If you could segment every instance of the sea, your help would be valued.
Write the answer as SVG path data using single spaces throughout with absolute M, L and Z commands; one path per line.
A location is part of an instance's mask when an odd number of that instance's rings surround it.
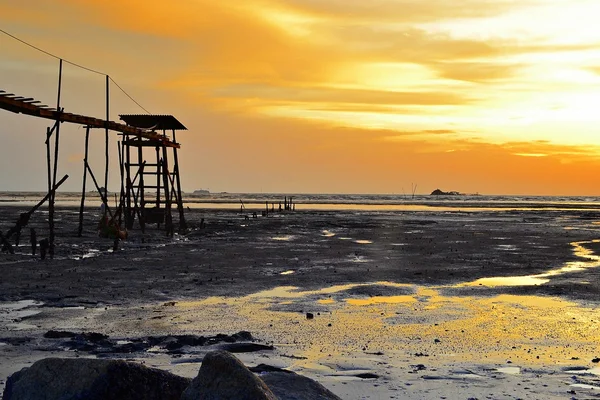
M 291 201 L 291 207 L 296 210 L 332 210 L 397 211 L 462 211 L 466 212 L 489 211 L 528 211 L 543 210 L 600 211 L 600 196 L 542 196 L 461 194 L 457 195 L 403 194 L 320 194 L 298 193 L 229 193 L 224 192 L 203 194 L 183 193 L 184 207 L 192 209 L 203 209 L 262 210 L 268 207 L 278 209 Z M 35 205 L 44 198 L 45 192 L 0 192 L 0 205 L 26 207 Z M 60 207 L 80 207 L 82 192 L 57 192 L 56 205 Z M 101 201 L 98 193 L 85 193 L 85 207 L 101 207 Z M 109 194 L 109 205 L 117 204 L 118 194 Z M 146 199 L 152 198 L 156 193 L 146 193 Z

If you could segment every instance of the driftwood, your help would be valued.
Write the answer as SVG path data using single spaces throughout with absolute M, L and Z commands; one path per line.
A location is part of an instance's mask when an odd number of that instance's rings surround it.
M 68 177 L 66 174 L 54 187 L 50 192 L 46 194 L 44 198 L 40 201 L 27 212 L 20 214 L 20 215 L 14 226 L 9 229 L 5 235 L 0 234 L 0 241 L 2 244 L 3 248 L 5 248 L 12 254 L 15 252 L 12 246 L 8 240 L 10 239 L 13 234 L 19 234 L 23 228 L 27 225 L 32 214 L 47 201 L 64 182 Z

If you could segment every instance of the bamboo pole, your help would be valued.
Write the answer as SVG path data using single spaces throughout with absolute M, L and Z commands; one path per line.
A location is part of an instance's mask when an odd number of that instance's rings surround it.
M 78 236 L 81 237 L 83 229 L 83 215 L 85 200 L 86 184 L 87 174 L 87 170 L 86 165 L 88 161 L 89 143 L 89 133 L 90 129 L 89 125 L 86 129 L 85 139 L 84 160 L 84 165 L 82 183 L 82 194 L 79 215 L 79 219 Z
M 106 75 L 106 116 L 105 139 L 105 166 L 104 185 L 104 189 L 107 194 L 108 192 L 108 182 L 109 160 L 109 132 L 108 128 L 109 118 L 109 77 L 110 76 Z
M 174 165 L 173 170 L 175 174 L 177 187 L 176 186 L 177 200 L 177 204 L 179 215 L 179 229 L 181 233 L 187 229 L 187 225 L 185 220 L 181 188 L 181 184 L 179 172 L 178 154 L 177 149 L 173 149 Z M 175 129 L 173 129 L 172 132 L 173 137 L 173 141 L 176 142 L 176 138 Z
M 51 191 L 49 206 L 49 226 L 50 230 L 49 237 L 49 255 L 52 260 L 54 256 L 54 249 L 55 245 L 54 240 L 55 239 L 54 222 L 55 192 Z M 52 173 L 52 187 L 55 187 L 57 182 L 56 179 L 58 166 L 60 123 L 57 119 L 54 152 L 54 165 Z M 58 88 L 57 95 L 57 115 L 60 116 L 61 111 L 60 106 L 62 79 L 62 68 L 63 60 L 59 59 L 59 66 Z

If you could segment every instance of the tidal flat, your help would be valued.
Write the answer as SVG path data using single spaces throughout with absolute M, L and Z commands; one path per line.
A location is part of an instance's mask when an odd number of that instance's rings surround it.
M 344 399 L 398 399 L 485 398 L 493 399 L 593 397 L 600 391 L 600 280 L 600 228 L 597 211 L 540 209 L 403 211 L 375 210 L 300 210 L 247 219 L 237 211 L 223 209 L 191 210 L 187 213 L 190 231 L 169 239 L 159 230 L 133 231 L 114 253 L 112 241 L 96 237 L 94 211 L 87 212 L 84 237 L 76 237 L 78 215 L 74 207 L 58 209 L 57 253 L 53 261 L 31 256 L 26 237 L 13 255 L 0 254 L 0 386 L 8 375 L 44 357 L 102 357 L 132 359 L 185 376 L 195 376 L 204 353 L 229 345 L 247 365 L 266 364 L 294 371 L 316 380 Z M 48 335 L 49 331 L 103 334 L 103 340 Z M 19 207 L 0 207 L 4 231 L 16 217 Z M 241 331 L 251 332 L 253 347 L 225 338 Z M 200 342 L 183 338 L 209 338 Z M 44 232 L 41 217 L 38 232 Z

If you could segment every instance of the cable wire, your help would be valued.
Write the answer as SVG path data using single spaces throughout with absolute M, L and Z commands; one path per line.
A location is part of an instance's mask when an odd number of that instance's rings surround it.
M 115 81 L 114 81 L 112 77 L 108 76 L 110 80 L 132 101 L 148 114 L 152 114 L 149 111 L 142 106 L 133 98 Z
M 9 33 L 4 30 L 0 29 L 0 32 L 8 36 L 21 43 L 49 56 L 62 61 L 73 66 L 86 70 L 90 72 L 105 76 L 107 76 L 127 97 L 148 114 L 152 114 L 142 106 L 130 95 L 109 75 L 104 73 L 84 66 L 62 58 L 44 50 L 21 39 Z

